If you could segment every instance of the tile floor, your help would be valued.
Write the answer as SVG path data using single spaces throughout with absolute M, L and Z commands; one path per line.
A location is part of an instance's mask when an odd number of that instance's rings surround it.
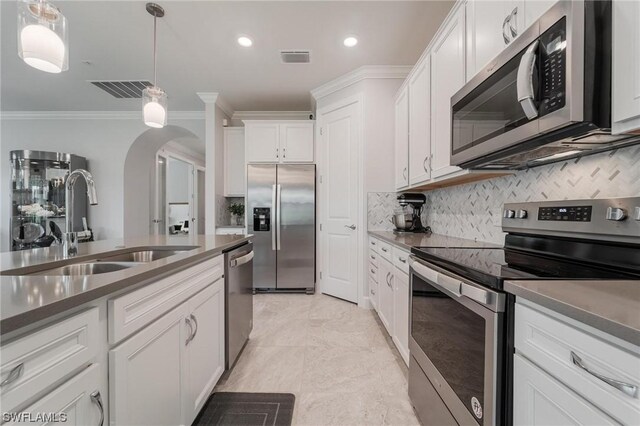
M 383 328 L 374 311 L 359 308 L 355 305 L 325 295 L 281 294 L 259 294 L 254 297 L 254 328 L 250 340 L 231 373 L 219 382 L 216 391 L 272 392 L 287 392 L 296 394 L 296 401 L 293 425 L 324 425 L 418 425 L 407 394 L 407 368 Z

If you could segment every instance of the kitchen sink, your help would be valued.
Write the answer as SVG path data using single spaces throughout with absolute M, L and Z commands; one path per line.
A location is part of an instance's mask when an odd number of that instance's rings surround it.
M 77 263 L 38 272 L 33 275 L 59 275 L 63 276 L 86 275 L 93 275 L 114 272 L 140 265 L 140 263 L 130 262 L 89 262 L 85 263 Z
M 188 251 L 187 249 L 183 250 L 150 250 L 142 250 L 105 257 L 98 258 L 98 262 L 135 262 L 140 263 L 145 262 L 149 262 L 161 259 L 178 254 Z

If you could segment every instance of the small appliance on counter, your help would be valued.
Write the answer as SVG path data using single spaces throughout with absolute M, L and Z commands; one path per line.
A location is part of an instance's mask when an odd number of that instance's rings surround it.
M 405 193 L 398 195 L 397 199 L 402 209 L 395 212 L 391 220 L 395 227 L 394 232 L 399 233 L 411 232 L 412 233 L 426 233 L 431 231 L 429 227 L 423 226 L 421 218 L 421 215 L 426 199 L 425 195 L 420 193 Z

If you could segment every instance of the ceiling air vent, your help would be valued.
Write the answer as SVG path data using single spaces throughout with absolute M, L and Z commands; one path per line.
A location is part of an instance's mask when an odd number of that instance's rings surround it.
M 152 85 L 152 83 L 148 81 L 90 81 L 90 83 L 103 90 L 113 96 L 113 97 L 122 99 L 125 98 L 129 99 L 142 98 L 142 91 L 147 87 Z
M 310 63 L 310 51 L 281 51 L 281 58 L 283 63 Z

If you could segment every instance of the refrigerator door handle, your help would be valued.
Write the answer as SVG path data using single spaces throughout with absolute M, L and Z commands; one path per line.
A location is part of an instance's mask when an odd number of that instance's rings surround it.
M 279 183 L 276 187 L 276 199 L 277 197 L 276 205 L 276 226 L 277 230 L 276 239 L 276 249 L 279 250 L 281 249 L 281 228 L 280 230 L 281 224 L 281 186 Z
M 276 218 L 276 223 L 274 227 L 273 225 L 271 230 L 272 244 L 272 251 L 273 251 L 277 250 L 276 243 L 276 234 L 278 226 L 277 220 L 278 222 L 277 216 Z M 272 210 L 276 210 L 277 213 L 279 213 L 279 208 L 277 207 L 276 200 L 276 184 L 272 185 Z

